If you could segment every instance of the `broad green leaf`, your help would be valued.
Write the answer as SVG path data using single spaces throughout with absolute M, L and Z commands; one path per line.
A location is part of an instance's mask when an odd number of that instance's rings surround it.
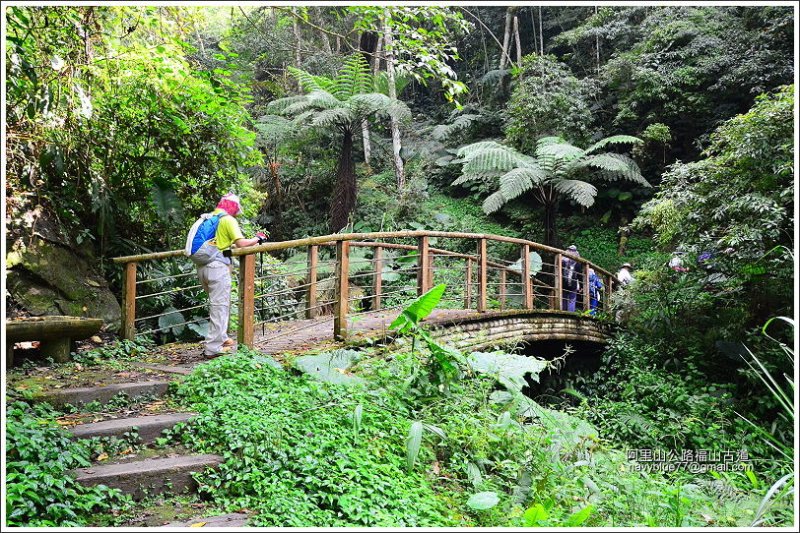
M 564 525 L 567 527 L 577 527 L 583 524 L 589 517 L 592 514 L 594 507 L 593 505 L 588 505 L 580 510 L 572 514 L 566 521 Z
M 336 350 L 316 355 L 310 355 L 298 357 L 292 362 L 296 368 L 318 380 L 330 383 L 343 384 L 355 384 L 364 381 L 360 378 L 346 373 L 349 368 L 360 358 L 359 352 L 353 350 L 343 349 Z
M 524 524 L 529 527 L 537 525 L 541 522 L 546 520 L 549 518 L 549 514 L 545 508 L 540 503 L 536 503 L 525 511 L 523 515 Z
M 446 284 L 439 284 L 431 289 L 427 292 L 416 299 L 390 324 L 389 328 L 404 331 L 403 327 L 409 322 L 416 324 L 421 320 L 428 316 L 439 302 L 446 288 Z
M 411 426 L 406 440 L 407 454 L 407 466 L 408 470 L 412 470 L 419 454 L 421 448 L 422 434 L 424 427 L 423 423 L 419 421 L 414 421 Z
M 181 334 L 184 330 L 186 326 L 184 317 L 175 307 L 169 307 L 165 310 L 165 314 L 158 319 L 159 328 L 165 330 L 172 332 L 176 336 Z
M 525 376 L 529 375 L 538 382 L 538 374 L 547 367 L 548 362 L 534 357 L 498 352 L 474 352 L 467 357 L 467 362 L 474 371 L 496 377 L 500 383 L 510 391 L 515 392 L 519 391 L 526 385 Z
M 496 506 L 499 502 L 499 498 L 496 492 L 486 491 L 488 492 L 482 492 L 472 495 L 467 502 L 467 506 L 474 510 L 486 510 Z

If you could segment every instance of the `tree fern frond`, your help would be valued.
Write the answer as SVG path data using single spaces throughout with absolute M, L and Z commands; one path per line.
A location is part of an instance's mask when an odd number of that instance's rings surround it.
M 295 103 L 307 100 L 306 95 L 297 95 L 274 100 L 268 103 L 266 109 L 267 113 L 272 114 L 280 114 L 284 113 L 286 108 Z
M 453 181 L 451 185 L 455 186 L 460 185 L 472 181 L 482 181 L 495 180 L 499 177 L 500 173 L 498 172 L 477 172 L 479 173 L 463 174 Z
M 320 79 L 325 80 L 325 78 L 315 76 L 301 69 L 292 66 L 288 66 L 287 71 L 294 76 L 296 80 L 297 80 L 301 90 L 307 93 L 317 90 L 328 90 L 321 85 L 320 84 Z
M 339 107 L 343 105 L 343 103 L 328 91 L 319 89 L 312 92 L 307 95 L 307 98 L 310 104 L 320 109 L 331 109 Z
M 500 177 L 500 191 L 504 197 L 508 200 L 515 198 L 521 195 L 546 180 L 547 176 L 541 169 L 537 168 L 518 167 L 508 172 Z
M 450 136 L 469 127 L 475 120 L 482 116 L 478 114 L 464 114 L 459 116 L 450 124 L 437 125 L 432 131 L 432 137 L 436 140 L 442 141 L 447 139 Z
M 553 144 L 563 144 L 566 142 L 563 138 L 556 136 L 546 136 L 548 137 L 543 137 L 537 140 L 536 147 L 538 153 L 539 148 L 545 146 Z
M 255 127 L 258 133 L 257 142 L 263 144 L 273 144 L 295 133 L 296 128 L 292 120 L 277 115 L 266 115 L 259 118 L 259 120 L 255 123 Z
M 582 157 L 585 153 L 583 150 L 573 145 L 566 143 L 554 143 L 541 144 L 537 144 L 537 156 L 550 156 L 564 160 L 573 160 Z
M 553 186 L 557 191 L 584 207 L 590 207 L 594 203 L 597 193 L 597 189 L 590 183 L 578 180 L 568 179 L 562 179 L 560 180 L 555 180 L 551 182 Z
M 374 84 L 370 71 L 369 66 L 362 54 L 358 53 L 349 56 L 333 81 L 333 94 L 341 100 L 345 100 L 356 94 L 368 93 L 373 90 Z
M 603 153 L 589 156 L 577 162 L 575 168 L 584 168 L 589 167 L 597 169 L 601 171 L 600 175 L 605 179 L 611 181 L 621 178 L 649 187 L 651 186 L 644 178 L 635 162 L 623 155 L 611 153 Z
M 483 210 L 486 214 L 490 214 L 500 210 L 507 200 L 499 190 L 489 196 L 485 199 L 482 206 Z
M 353 118 L 353 114 L 350 109 L 340 107 L 338 108 L 322 110 L 316 113 L 311 122 L 312 126 L 324 127 L 322 128 L 338 126 L 346 127 L 354 122 Z
M 283 114 L 290 115 L 296 115 L 300 113 L 318 108 L 313 101 L 310 100 L 306 94 L 304 98 L 305 99 L 295 102 L 288 106 L 283 110 Z
M 595 143 L 584 151 L 589 154 L 613 144 L 641 144 L 644 142 L 637 137 L 625 135 L 615 135 L 602 139 Z

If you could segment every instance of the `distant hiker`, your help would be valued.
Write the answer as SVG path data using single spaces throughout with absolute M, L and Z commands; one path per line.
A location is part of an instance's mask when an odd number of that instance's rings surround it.
M 633 281 L 633 277 L 630 270 L 632 267 L 630 263 L 627 262 L 622 265 L 621 269 L 617 272 L 616 276 L 620 282 L 623 287 L 629 284 Z
M 192 227 L 187 238 L 185 252 L 198 267 L 198 276 L 203 288 L 209 296 L 210 306 L 210 324 L 205 341 L 204 356 L 213 356 L 226 353 L 235 342 L 227 336 L 231 295 L 231 275 L 233 268 L 231 256 L 231 246 L 245 247 L 266 242 L 266 237 L 262 232 L 250 239 L 244 238 L 236 218 L 242 211 L 239 197 L 230 193 L 223 196 L 213 212 L 202 215 Z
M 588 285 L 590 293 L 590 314 L 595 315 L 599 307 L 601 290 L 603 290 L 604 286 L 600 277 L 596 273 L 593 268 L 589 267 L 589 276 Z
M 575 311 L 577 295 L 581 288 L 579 280 L 580 278 L 579 266 L 578 262 L 574 259 L 565 255 L 562 258 L 561 265 L 562 287 L 562 310 L 573 312 Z M 570 245 L 565 252 L 573 256 L 581 257 L 575 245 Z

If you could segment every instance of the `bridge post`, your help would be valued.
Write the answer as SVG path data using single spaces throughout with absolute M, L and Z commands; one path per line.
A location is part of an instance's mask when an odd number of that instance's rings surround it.
M 505 309 L 506 297 L 506 270 L 503 268 L 501 268 L 500 271 L 499 293 L 500 309 L 503 310 Z
M 533 309 L 533 301 L 531 288 L 530 271 L 530 246 L 527 244 L 523 244 L 521 252 L 522 265 L 521 278 L 524 309 Z
M 604 309 L 609 315 L 611 312 L 611 298 L 613 287 L 613 276 L 607 276 L 606 281 L 605 291 L 604 298 Z
M 472 259 L 467 257 L 466 264 L 466 272 L 465 274 L 466 278 L 465 295 L 464 308 L 469 309 L 471 305 L 472 289 Z
M 238 344 L 251 347 L 254 339 L 254 319 L 255 307 L 254 303 L 255 293 L 255 262 L 253 253 L 240 256 L 239 289 L 239 306 L 238 304 L 239 316 L 237 338 Z
M 584 288 L 583 297 L 583 303 L 584 311 L 586 312 L 590 311 L 590 298 L 589 275 L 589 262 L 584 263 L 584 283 L 583 290 Z
M 123 288 L 122 323 L 121 334 L 122 338 L 128 340 L 133 340 L 135 336 L 136 292 L 136 278 L 137 262 L 129 262 L 124 265 Z
M 555 303 L 554 310 L 562 310 L 562 300 L 563 296 L 562 291 L 562 254 L 558 253 L 555 257 L 555 270 L 554 268 L 555 276 L 554 282 L 555 292 L 555 297 L 556 301 Z
M 345 241 L 339 240 L 336 245 L 335 297 L 334 314 L 334 329 L 333 334 L 335 339 L 340 340 L 344 340 L 347 335 L 347 316 L 349 304 L 349 286 L 348 282 L 349 270 L 349 241 Z
M 419 238 L 418 243 L 418 270 L 417 275 L 418 291 L 418 295 L 422 295 L 430 289 L 430 265 L 429 242 L 427 235 Z
M 318 314 L 317 303 L 317 275 L 318 253 L 318 246 L 314 245 L 309 246 L 307 251 L 308 255 L 308 286 L 306 298 L 306 303 L 307 307 L 306 312 L 306 317 L 309 319 L 315 318 Z
M 481 313 L 486 311 L 487 289 L 487 259 L 486 238 L 478 238 L 478 259 L 479 263 L 478 282 L 478 294 L 477 311 Z
M 382 260 L 382 247 L 374 247 L 374 266 L 373 289 L 373 295 L 372 310 L 375 311 L 380 310 L 381 306 L 382 278 L 383 261 Z

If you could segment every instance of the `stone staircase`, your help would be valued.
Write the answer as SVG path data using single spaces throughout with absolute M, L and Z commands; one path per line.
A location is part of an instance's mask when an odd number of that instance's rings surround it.
M 222 461 L 222 457 L 210 454 L 194 454 L 183 449 L 176 453 L 170 449 L 163 450 L 154 446 L 157 439 L 177 424 L 190 421 L 195 414 L 190 412 L 179 412 L 122 417 L 83 423 L 66 428 L 74 439 L 90 439 L 94 437 L 122 437 L 138 434 L 137 448 L 142 452 L 109 457 L 88 467 L 75 469 L 71 473 L 80 484 L 87 486 L 104 485 L 121 490 L 137 501 L 159 494 L 172 494 L 176 495 L 195 492 L 198 486 L 192 475 L 210 468 L 216 469 Z M 94 387 L 55 389 L 41 392 L 34 397 L 34 401 L 46 401 L 60 407 L 69 404 L 80 407 L 92 402 L 106 403 L 120 394 L 126 394 L 130 399 L 163 398 L 167 393 L 171 380 L 123 383 Z M 238 513 L 230 515 L 200 518 L 187 522 L 187 526 L 200 523 L 215 527 L 240 527 L 245 525 L 247 515 Z M 180 380 L 186 372 L 181 368 L 171 373 Z M 182 527 L 178 523 L 168 525 Z

